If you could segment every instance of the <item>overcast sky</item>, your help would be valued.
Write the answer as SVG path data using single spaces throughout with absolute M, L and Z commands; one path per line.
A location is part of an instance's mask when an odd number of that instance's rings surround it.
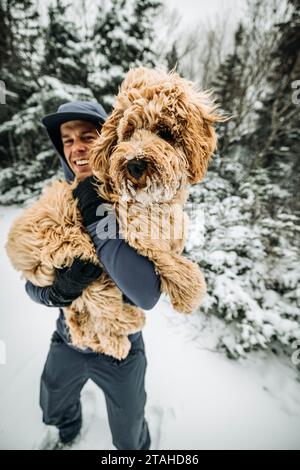
M 217 14 L 222 14 L 222 12 L 229 10 L 232 16 L 241 16 L 243 6 L 246 0 L 177 0 L 163 0 L 171 8 L 176 8 L 180 12 L 182 16 L 182 20 L 186 25 L 191 24 L 203 19 L 207 18 L 211 18 Z
M 226 11 L 226 17 L 228 12 L 233 22 L 241 16 L 243 6 L 246 0 L 160 0 L 163 2 L 171 9 L 176 8 L 181 15 L 181 19 L 180 23 L 184 26 L 190 25 L 194 25 L 204 19 L 212 19 L 215 15 L 224 16 Z M 109 2 L 109 0 L 83 0 L 89 12 L 90 12 L 91 22 L 94 20 L 96 5 L 99 4 Z M 39 10 L 44 24 L 46 22 L 47 14 L 47 6 L 55 1 L 53 0 L 38 0 Z M 82 4 L 82 0 L 72 0 L 74 19 L 78 16 L 78 5 Z M 70 4 L 69 0 L 63 0 L 66 4 Z

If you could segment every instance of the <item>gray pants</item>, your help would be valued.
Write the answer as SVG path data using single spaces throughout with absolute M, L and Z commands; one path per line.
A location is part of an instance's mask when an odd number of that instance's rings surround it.
M 120 361 L 104 354 L 88 353 L 82 353 L 68 346 L 55 331 L 41 378 L 40 403 L 43 413 L 43 423 L 56 426 L 59 430 L 60 438 L 66 442 L 73 439 L 80 429 L 82 420 L 80 397 L 81 390 L 88 379 L 93 380 L 104 392 L 113 443 L 118 450 L 149 450 L 151 442 L 148 427 L 144 414 L 144 409 L 146 401 L 146 394 L 144 385 L 147 362 L 142 334 L 133 342 L 129 355 L 125 359 Z

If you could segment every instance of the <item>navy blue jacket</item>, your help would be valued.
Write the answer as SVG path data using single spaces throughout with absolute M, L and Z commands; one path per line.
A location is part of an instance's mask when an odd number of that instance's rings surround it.
M 104 269 L 111 278 L 123 293 L 123 299 L 127 302 L 147 310 L 152 309 L 159 300 L 161 292 L 161 282 L 160 277 L 156 274 L 153 262 L 138 253 L 122 238 L 104 239 L 99 239 L 96 234 L 96 226 L 98 222 L 86 227 L 95 246 L 98 257 Z M 49 288 L 45 287 L 37 287 L 27 280 L 25 288 L 27 293 L 33 301 L 50 307 L 48 295 Z M 57 330 L 64 341 L 70 344 L 70 337 L 62 309 L 60 309 L 60 314 L 57 321 Z M 59 157 L 63 168 L 66 180 L 69 182 L 74 179 L 74 174 L 68 165 L 63 153 L 59 153 Z M 129 340 L 134 341 L 140 333 L 129 335 Z M 84 352 L 92 352 L 88 347 Z

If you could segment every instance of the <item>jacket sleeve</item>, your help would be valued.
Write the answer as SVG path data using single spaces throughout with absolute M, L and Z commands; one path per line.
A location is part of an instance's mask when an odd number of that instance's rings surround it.
M 31 299 L 35 302 L 46 306 L 53 306 L 50 301 L 49 298 L 49 287 L 42 287 L 36 286 L 29 281 L 27 281 L 25 285 L 25 288 L 26 292 Z
M 87 229 L 92 239 L 99 259 L 107 273 L 123 293 L 123 299 L 132 304 L 146 310 L 150 310 L 155 306 L 159 299 L 161 294 L 161 282 L 160 277 L 155 271 L 155 267 L 152 261 L 141 255 L 134 249 L 120 236 L 118 224 L 114 215 L 111 214 L 103 219 L 88 226 Z M 108 224 L 107 217 L 112 217 L 115 219 L 113 223 Z M 107 231 L 104 230 L 108 227 Z

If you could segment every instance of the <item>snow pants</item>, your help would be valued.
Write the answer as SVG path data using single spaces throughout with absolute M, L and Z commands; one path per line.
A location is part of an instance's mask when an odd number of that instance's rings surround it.
M 142 334 L 133 342 L 128 356 L 121 361 L 105 354 L 89 353 L 83 353 L 67 345 L 55 330 L 52 337 L 50 348 L 41 378 L 40 393 L 40 405 L 42 409 L 44 423 L 56 426 L 59 430 L 60 438 L 65 442 L 72 440 L 77 434 L 81 428 L 82 420 L 80 396 L 82 388 L 88 379 L 92 380 L 103 390 L 107 408 L 109 424 L 112 435 L 113 445 L 119 450 L 149 450 L 151 442 L 148 425 L 144 415 L 144 409 L 146 401 L 146 394 L 144 385 L 147 362 Z

